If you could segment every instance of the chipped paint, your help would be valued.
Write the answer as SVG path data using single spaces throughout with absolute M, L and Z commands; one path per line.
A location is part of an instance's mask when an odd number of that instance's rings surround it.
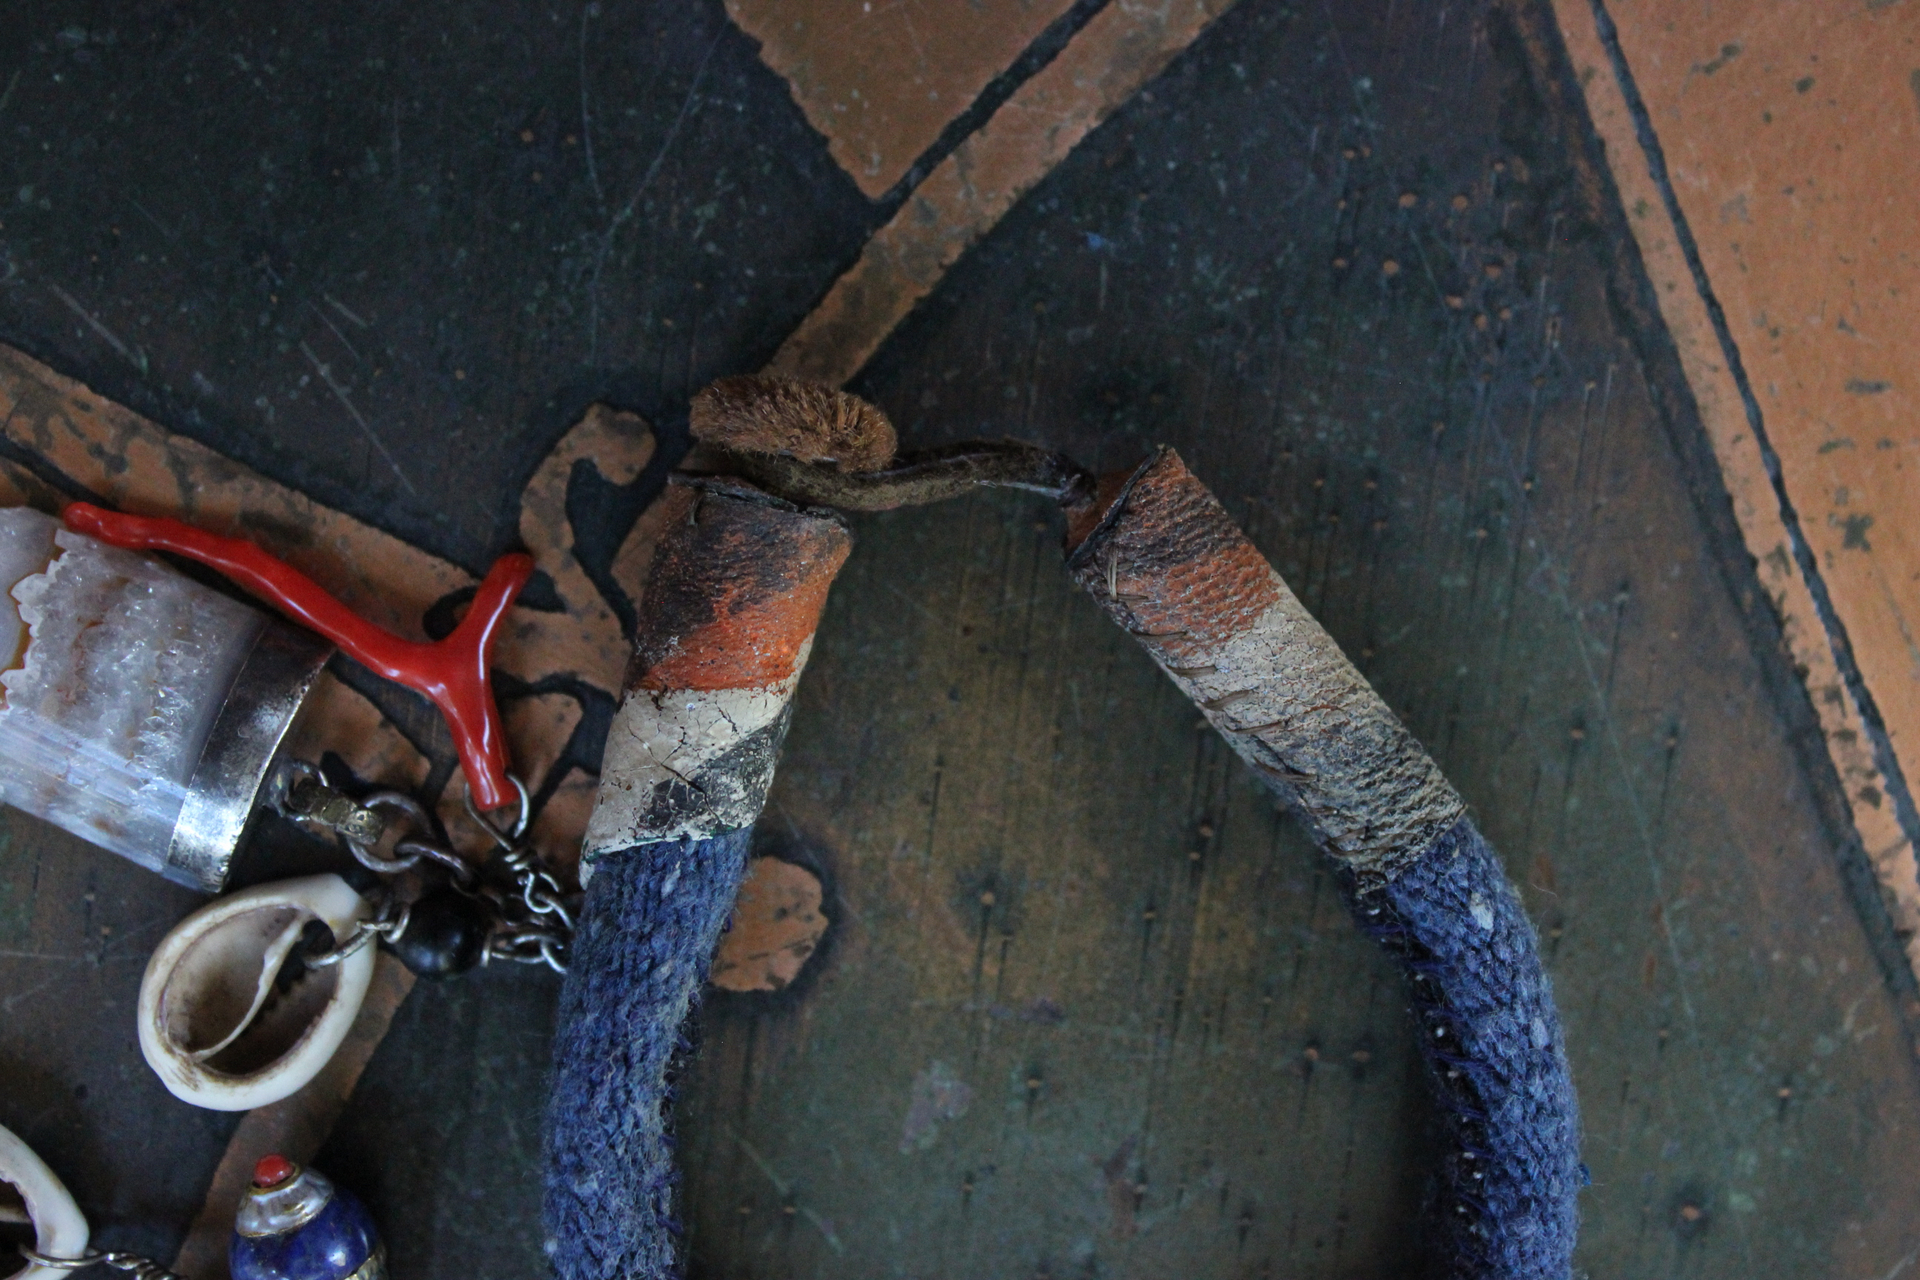
M 1714 90 L 1740 93 L 1751 118 L 1727 118 L 1735 106 L 1708 107 L 1696 83 L 1683 106 L 1671 75 L 1652 74 L 1639 82 L 1674 169 L 1676 192 L 1702 209 L 1722 185 L 1750 188 L 1750 214 L 1793 242 L 1766 241 L 1768 263 L 1755 263 L 1762 241 L 1733 242 L 1726 228 L 1706 233 L 1707 218 L 1692 218 L 1711 279 L 1729 316 L 1757 316 L 1755 330 L 1734 330 L 1802 520 L 1890 733 L 1901 723 L 1909 745 L 1920 732 L 1920 672 L 1904 649 L 1902 620 L 1882 589 L 1920 569 L 1920 524 L 1871 556 L 1846 548 L 1850 536 L 1866 542 L 1864 525 L 1850 533 L 1842 518 L 1829 523 L 1838 478 L 1887 509 L 1914 511 L 1914 472 L 1901 458 L 1920 447 L 1911 421 L 1891 422 L 1882 413 L 1883 395 L 1841 397 L 1831 374 L 1867 357 L 1853 349 L 1863 328 L 1890 322 L 1879 299 L 1863 307 L 1865 278 L 1850 269 L 1833 272 L 1832 282 L 1851 296 L 1846 305 L 1829 307 L 1818 251 L 1838 252 L 1840 207 L 1816 212 L 1798 180 L 1768 184 L 1752 179 L 1750 167 L 1808 163 L 1818 156 L 1818 120 L 1796 145 L 1766 133 L 1757 102 L 1804 95 L 1790 69 L 1801 64 L 1805 23 L 1758 23 L 1775 5 L 1755 2 L 1706 15 L 1670 10 L 1688 30 L 1707 15 L 1732 28 L 1748 17 L 1767 45 L 1719 78 Z M 1888 797 L 1860 709 L 1850 695 L 1812 594 L 1792 554 L 1787 526 L 1742 399 L 1645 158 L 1632 117 L 1586 0 L 1554 0 L 1562 35 L 1635 237 L 1724 480 L 1741 532 L 1812 702 L 1855 824 L 1903 935 L 1909 960 L 1920 970 L 1920 865 Z M 1631 65 L 1652 70 L 1681 34 L 1657 28 L 1646 5 L 1610 5 Z M 1887 449 L 1827 448 L 1849 427 L 1848 436 L 1886 441 Z M 1767 323 L 1772 314 L 1805 314 L 1791 336 Z M 1852 20 L 1828 15 L 1813 25 L 1828 39 Z M 1883 145 L 1897 147 L 1910 128 L 1900 122 Z M 1860 93 L 1873 94 L 1876 80 L 1863 65 Z M 1831 174 L 1835 200 L 1848 188 L 1844 174 Z M 1745 278 L 1748 264 L 1760 266 L 1764 284 Z M 1727 135 L 1746 139 L 1737 149 L 1717 145 Z M 1894 356 L 1885 344 L 1875 344 L 1876 358 Z M 1741 74 L 1774 79 L 1743 85 Z
M 410 638 L 425 638 L 424 620 L 436 606 L 476 585 L 468 572 L 149 422 L 10 348 L 0 347 L 0 401 L 6 441 L 35 459 L 36 469 L 0 460 L 0 500 L 49 508 L 83 493 L 123 510 L 180 517 L 216 533 L 248 537 L 289 561 L 369 619 Z M 520 534 L 561 601 L 560 612 L 518 607 L 510 613 L 496 649 L 496 668 L 528 686 L 572 681 L 613 701 L 631 649 L 617 617 L 578 563 L 565 513 L 566 485 L 576 465 L 585 461 L 613 483 L 629 483 L 653 456 L 654 440 L 645 422 L 596 405 L 558 442 L 526 485 L 521 502 Z M 529 709 L 503 696 L 510 753 L 532 789 L 555 807 L 535 819 L 535 844 L 561 870 L 575 864 L 589 806 L 580 796 L 592 783 L 562 751 L 583 716 L 574 695 L 540 694 Z M 328 675 L 294 743 L 310 758 L 331 749 L 363 780 L 418 789 L 451 758 L 443 741 L 415 742 L 363 696 Z M 634 597 L 650 555 L 656 523 L 643 515 L 615 560 L 615 579 Z M 458 844 L 477 854 L 487 841 L 465 821 L 458 781 L 442 789 L 438 806 Z M 553 709 L 556 696 L 573 705 L 570 714 Z
M 818 947 L 827 930 L 821 881 L 811 870 L 780 858 L 759 856 L 750 863 L 736 901 L 730 927 L 719 943 L 710 977 L 712 985 L 733 992 L 770 992 L 784 989 L 796 979 Z
M 839 386 L 856 374 L 905 316 L 934 288 L 963 253 L 993 228 L 1020 197 L 1049 173 L 1090 131 L 1127 101 L 1229 7 L 1234 0 L 1170 0 L 1163 7 L 1113 3 L 1085 25 L 1053 62 L 1025 83 L 983 126 L 934 169 L 779 350 L 765 372 Z

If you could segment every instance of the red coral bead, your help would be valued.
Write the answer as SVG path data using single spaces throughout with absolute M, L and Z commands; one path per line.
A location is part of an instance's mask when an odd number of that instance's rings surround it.
M 298 1172 L 298 1166 L 278 1153 L 262 1157 L 257 1163 L 253 1175 L 253 1186 L 264 1189 L 274 1187 L 288 1180 Z

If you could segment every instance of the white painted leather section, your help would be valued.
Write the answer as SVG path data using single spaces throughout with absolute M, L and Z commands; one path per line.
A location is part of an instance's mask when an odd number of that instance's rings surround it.
M 587 829 L 583 852 L 585 858 L 685 835 L 702 839 L 720 833 L 709 815 L 679 816 L 663 824 L 652 817 L 657 789 L 663 784 L 696 785 L 713 797 L 712 808 L 724 812 L 756 812 L 764 798 L 765 778 L 709 767 L 753 735 L 775 725 L 791 702 L 812 645 L 811 637 L 801 646 L 792 674 L 781 683 L 760 688 L 656 693 L 637 688 L 629 691 L 615 716 L 607 741 L 595 807 Z

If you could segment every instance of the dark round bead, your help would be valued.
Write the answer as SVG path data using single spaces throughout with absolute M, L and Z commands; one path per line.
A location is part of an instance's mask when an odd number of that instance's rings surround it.
M 482 902 L 449 888 L 428 894 L 413 904 L 407 926 L 398 940 L 386 944 L 411 971 L 423 978 L 441 978 L 467 972 L 481 961 L 490 927 Z

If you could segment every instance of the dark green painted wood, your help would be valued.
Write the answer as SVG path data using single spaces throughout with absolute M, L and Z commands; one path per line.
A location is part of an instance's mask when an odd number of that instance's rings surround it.
M 478 573 L 515 537 L 518 493 L 542 455 L 595 398 L 612 397 L 670 428 L 692 391 L 747 359 L 765 358 L 854 254 L 874 216 L 719 4 L 519 6 L 355 0 L 304 13 L 257 1 L 102 5 L 83 0 L 7 0 L 0 4 L 0 151 L 6 175 L 0 225 L 0 335 L 118 401 Z
M 1536 92 L 1522 35 L 1503 12 L 1404 6 L 1342 16 L 1242 5 L 1028 198 L 896 337 L 862 381 L 916 445 L 977 433 L 1034 435 L 1114 466 L 1168 441 L 1207 479 L 1460 783 L 1544 929 L 1586 1109 L 1592 1169 L 1582 1261 L 1596 1275 L 1883 1274 L 1909 1254 L 1912 1180 L 1903 1155 L 1920 1103 L 1899 1001 L 1836 870 L 1846 851 L 1794 741 L 1808 723 L 1687 431 L 1658 410 L 1659 344 L 1623 326 L 1617 231 L 1598 219 Z M 955 511 L 871 518 L 830 611 L 776 797 L 833 852 L 846 933 L 816 994 L 769 1019 L 714 1010 L 690 1122 L 697 1247 L 717 1275 L 1369 1275 L 1395 1272 L 1416 1241 L 1420 1105 L 1392 985 L 1334 908 L 1317 863 L 1139 654 L 1069 590 L 1029 506 L 986 500 Z M 923 1151 L 900 1151 L 916 1079 L 938 1062 L 971 1086 L 972 1104 Z
M 891 342 L 862 381 L 914 444 L 1015 431 L 1121 466 L 1158 440 L 1176 444 L 1446 765 L 1500 849 L 1545 934 L 1583 1096 L 1592 1169 L 1581 1263 L 1594 1275 L 1885 1276 L 1908 1254 L 1919 1094 L 1886 924 L 1859 879 L 1806 706 L 1780 651 L 1631 258 L 1531 24 L 1534 10 L 1369 1 L 1336 12 L 1246 0 L 1020 205 Z M 1392 975 L 1345 921 L 1324 868 L 1248 775 L 1059 571 L 1056 516 L 1011 496 L 856 520 L 857 552 L 829 605 L 766 835 L 824 870 L 837 923 L 821 962 L 786 994 L 713 1001 L 681 1110 L 697 1273 L 710 1276 L 1330 1276 L 1396 1273 L 1413 1258 L 1430 1123 Z M 296 42 L 260 12 L 159 7 L 140 21 L 54 5 L 5 23 L 0 151 L 36 194 L 0 212 L 0 335 L 185 431 L 453 557 L 476 563 L 510 530 L 520 478 L 584 400 L 608 393 L 674 427 L 688 387 L 768 352 L 857 246 L 872 218 L 716 4 L 614 15 L 365 7 Z M 188 897 L 15 815 L 0 860 L 0 1119 L 45 1149 L 114 1243 L 170 1252 L 231 1123 L 173 1103 L 139 1063 L 129 1018 L 144 948 Z M 553 980 L 492 971 L 411 997 L 322 1160 L 385 1218 L 400 1276 L 538 1275 L 536 1158 Z M 386 483 L 337 401 L 255 418 L 247 405 L 297 388 L 303 342 L 328 342 L 326 293 L 379 328 L 353 389 L 424 480 L 422 499 Z M 603 279 L 603 356 L 583 343 L 597 204 L 564 139 L 577 117 L 584 30 L 602 184 L 637 183 L 666 154 Z M 150 361 L 140 375 L 49 290 L 56 284 L 136 343 Z M 393 118 L 430 194 L 351 167 L 390 154 Z M 331 285 L 362 271 L 383 302 L 374 316 Z
M 99 1247 L 156 1252 L 168 1258 L 201 1204 L 236 1117 L 193 1109 L 174 1100 L 140 1057 L 133 1015 L 149 951 L 176 921 L 200 901 L 199 896 L 18 811 L 0 808 L 0 1121 L 31 1145 L 66 1183 L 96 1230 Z

